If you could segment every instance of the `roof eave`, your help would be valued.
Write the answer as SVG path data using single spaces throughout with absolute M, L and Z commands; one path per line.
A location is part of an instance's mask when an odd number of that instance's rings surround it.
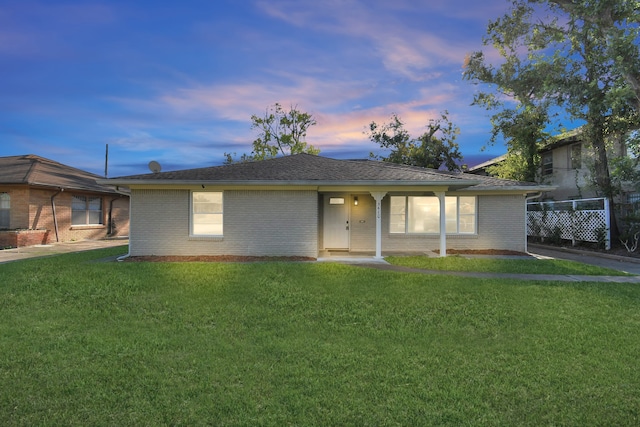
M 552 191 L 557 188 L 556 186 L 542 185 L 534 185 L 530 186 L 486 186 L 466 188 L 460 191 L 494 191 L 527 192 L 525 193 L 538 192 Z
M 382 186 L 404 186 L 408 187 L 429 186 L 443 186 L 463 188 L 479 184 L 480 181 L 472 180 L 414 181 L 388 180 L 359 180 L 339 181 L 317 180 L 297 180 L 293 181 L 287 180 L 175 180 L 171 179 L 167 180 L 120 180 L 115 178 L 111 179 L 97 180 L 98 184 L 116 186 L 131 186 L 142 185 L 146 186 L 150 185 L 155 186 L 199 186 L 203 185 L 228 186 L 274 186 L 278 185 L 295 186 L 362 186 L 364 185 L 377 187 Z

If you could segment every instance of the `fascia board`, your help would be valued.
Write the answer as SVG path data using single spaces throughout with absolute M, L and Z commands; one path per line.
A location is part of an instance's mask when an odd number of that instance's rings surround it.
M 383 186 L 392 187 L 426 187 L 424 186 L 457 187 L 462 188 L 479 184 L 479 181 L 465 180 L 425 181 L 392 181 L 388 180 L 364 181 L 360 180 L 346 181 L 315 181 L 311 180 L 297 181 L 281 181 L 255 180 L 247 181 L 193 180 L 120 180 L 116 178 L 112 179 L 98 180 L 99 184 L 115 186 L 144 186 L 165 187 L 188 186 L 213 186 L 226 187 L 231 186 L 254 187 L 277 186 L 312 186 L 319 187 L 323 186 L 332 187 L 379 187 Z

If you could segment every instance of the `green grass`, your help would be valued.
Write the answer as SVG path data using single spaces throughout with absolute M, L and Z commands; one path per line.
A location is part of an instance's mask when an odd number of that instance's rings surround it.
M 570 283 L 471 279 L 441 275 L 404 274 L 336 264 L 296 263 L 211 264 L 203 263 L 100 263 L 88 261 L 123 251 L 112 249 L 0 264 L 0 425 L 306 425 L 531 425 L 637 425 L 640 421 L 640 370 L 636 368 L 640 349 L 640 286 L 629 284 Z
M 551 259 L 526 259 L 522 260 L 514 259 L 484 258 L 467 258 L 454 255 L 440 258 L 431 258 L 424 256 L 396 256 L 384 257 L 389 264 L 429 270 L 505 273 L 530 274 L 571 275 L 587 275 L 628 276 L 629 274 L 618 270 L 600 267 L 567 260 Z

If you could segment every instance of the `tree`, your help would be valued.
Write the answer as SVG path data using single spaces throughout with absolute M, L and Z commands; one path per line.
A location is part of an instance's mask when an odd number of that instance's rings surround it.
M 235 153 L 224 153 L 226 164 L 241 162 L 263 160 L 276 157 L 280 155 L 284 156 L 302 153 L 317 154 L 321 151 L 305 141 L 308 129 L 318 123 L 311 114 L 299 111 L 296 106 L 291 106 L 289 110 L 284 110 L 278 102 L 266 109 L 264 116 L 260 117 L 256 115 L 251 115 L 252 129 L 257 129 L 259 133 L 258 138 L 254 139 L 252 154 L 242 154 L 239 159 L 234 159 Z
M 547 0 L 553 5 L 568 14 L 576 20 L 591 24 L 599 29 L 605 43 L 607 57 L 612 61 L 617 70 L 626 81 L 627 86 L 624 90 L 628 92 L 629 99 L 636 110 L 640 112 L 640 44 L 638 43 L 640 34 L 640 3 L 635 0 L 603 0 L 599 1 L 575 0 Z M 535 3 L 544 3 L 544 0 L 536 0 Z
M 507 155 L 504 161 L 491 168 L 490 172 L 502 178 L 526 181 L 536 181 L 539 164 L 538 151 L 549 137 L 545 129 L 549 122 L 549 109 L 550 101 L 544 94 L 544 78 L 549 72 L 550 64 L 542 62 L 529 61 L 521 57 L 523 39 L 527 39 L 529 29 L 527 25 L 508 26 L 501 19 L 489 25 L 488 36 L 484 40 L 484 44 L 492 44 L 505 61 L 497 68 L 486 62 L 483 52 L 475 52 L 465 58 L 463 78 L 471 81 L 476 84 L 486 84 L 494 87 L 496 93 L 480 92 L 474 95 L 473 105 L 477 105 L 494 112 L 491 118 L 492 132 L 489 144 L 495 144 L 501 136 L 507 145 Z M 509 21 L 523 22 L 530 19 L 531 9 L 524 7 L 514 7 Z
M 448 120 L 448 112 L 444 111 L 439 119 L 430 120 L 427 126 L 427 131 L 414 140 L 405 128 L 404 124 L 396 114 L 392 114 L 390 122 L 380 125 L 374 122 L 370 123 L 367 134 L 372 142 L 376 143 L 383 149 L 389 151 L 387 156 L 370 153 L 370 157 L 388 162 L 438 169 L 443 166 L 450 171 L 459 170 L 462 157 L 458 145 L 455 141 L 460 129 Z
M 499 74 L 486 63 L 481 53 L 473 53 L 467 75 L 479 82 L 486 82 L 511 91 L 514 99 L 526 108 L 533 106 L 546 107 L 554 104 L 565 109 L 571 118 L 585 121 L 583 136 L 594 152 L 594 179 L 600 192 L 613 203 L 614 189 L 611 180 L 606 138 L 629 131 L 637 118 L 637 95 L 632 84 L 639 68 L 631 68 L 640 64 L 637 43 L 637 3 L 624 0 L 603 0 L 596 2 L 589 0 L 515 0 L 509 13 L 490 23 L 485 44 L 493 44 L 503 56 L 505 63 L 499 70 L 510 67 L 516 71 L 503 74 L 507 79 L 498 79 Z M 631 59 L 618 57 L 623 53 L 631 55 Z M 612 234 L 616 232 L 615 221 L 612 221 Z M 532 88 L 530 92 L 519 90 L 528 87 Z M 515 125 L 516 121 L 507 121 Z

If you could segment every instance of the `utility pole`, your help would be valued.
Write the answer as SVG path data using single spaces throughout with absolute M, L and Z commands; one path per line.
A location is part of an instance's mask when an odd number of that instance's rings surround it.
M 104 177 L 107 178 L 108 178 L 108 143 L 106 144 L 105 161 L 105 168 Z

